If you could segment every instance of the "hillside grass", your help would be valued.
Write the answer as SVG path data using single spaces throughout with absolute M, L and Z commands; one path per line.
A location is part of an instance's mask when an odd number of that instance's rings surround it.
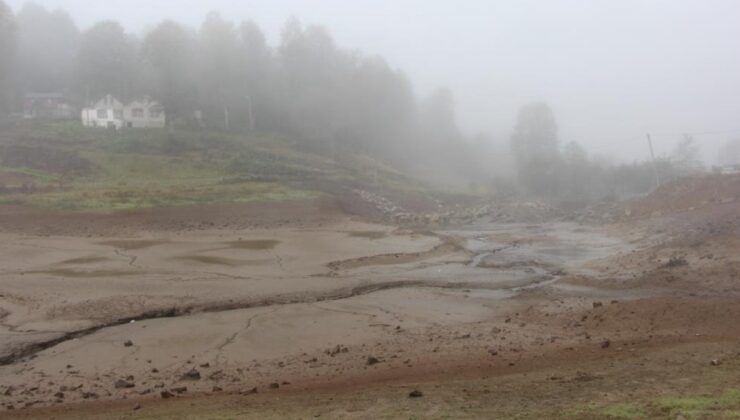
M 22 174 L 33 179 L 32 187 L 21 191 L 8 191 L 0 196 L 0 203 L 27 205 L 65 211 L 111 211 L 158 207 L 184 206 L 262 201 L 308 199 L 320 195 L 324 186 L 341 185 L 356 188 L 377 188 L 412 192 L 425 192 L 427 187 L 371 157 L 354 154 L 326 157 L 288 139 L 265 135 L 250 135 L 201 130 L 132 129 L 116 131 L 99 128 L 84 128 L 77 121 L 63 122 L 26 122 L 13 128 L 0 138 L 0 145 L 20 146 L 25 154 L 22 166 L 7 153 L 0 162 L 0 183 L 4 174 Z M 74 154 L 72 161 L 85 163 L 79 168 L 59 168 L 58 162 L 51 162 L 60 152 Z

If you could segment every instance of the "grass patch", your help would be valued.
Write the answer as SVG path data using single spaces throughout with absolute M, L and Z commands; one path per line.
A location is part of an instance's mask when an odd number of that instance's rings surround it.
M 0 173 L 11 173 L 29 176 L 34 178 L 39 181 L 45 183 L 50 183 L 58 181 L 59 177 L 58 175 L 40 170 L 30 168 L 22 167 L 8 167 L 0 165 Z
M 654 404 L 660 412 L 677 415 L 679 413 L 688 418 L 740 418 L 740 388 L 737 388 L 728 390 L 721 394 L 716 396 L 707 395 L 701 396 L 669 397 L 657 399 Z
M 318 195 L 318 189 L 327 190 L 339 185 L 355 188 L 377 188 L 407 193 L 428 193 L 427 189 L 419 182 L 377 160 L 359 154 L 343 154 L 335 159 L 278 136 L 225 133 L 220 131 L 145 129 L 112 130 L 87 128 L 73 122 L 27 122 L 8 134 L 0 146 L 11 148 L 26 148 L 45 159 L 31 159 L 19 152 L 21 167 L 0 168 L 0 172 L 12 171 L 34 177 L 36 186 L 47 185 L 51 188 L 8 193 L 2 197 L 3 202 L 22 204 L 63 211 L 114 211 L 158 207 L 197 206 L 215 204 L 311 199 Z M 84 166 L 85 170 L 69 170 L 66 161 Z M 57 159 L 69 155 L 67 160 Z
M 717 395 L 699 395 L 661 397 L 656 399 L 640 400 L 633 402 L 620 402 L 609 404 L 591 403 L 584 407 L 571 411 L 572 417 L 585 418 L 630 419 L 659 418 L 674 418 L 679 415 L 689 419 L 720 418 L 740 418 L 740 388 L 734 388 Z
M 619 419 L 637 419 L 646 417 L 646 412 L 643 407 L 635 403 L 622 403 L 604 407 L 601 411 L 602 414 L 610 418 Z
M 372 240 L 384 238 L 387 234 L 383 231 L 352 231 L 347 233 L 350 237 L 370 239 Z

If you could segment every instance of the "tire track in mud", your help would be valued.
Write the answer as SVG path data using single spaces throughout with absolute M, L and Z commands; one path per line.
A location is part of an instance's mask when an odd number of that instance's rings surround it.
M 244 309 L 341 300 L 391 289 L 421 287 L 447 289 L 495 290 L 515 289 L 525 286 L 537 287 L 536 285 L 549 284 L 558 278 L 549 274 L 543 274 L 526 279 L 495 283 L 483 282 L 446 282 L 430 280 L 402 280 L 363 284 L 358 286 L 341 288 L 323 292 L 311 293 L 302 292 L 279 295 L 262 299 L 194 304 L 153 309 L 142 312 L 136 315 L 116 319 L 112 321 L 87 328 L 65 333 L 52 339 L 23 345 L 6 355 L 0 357 L 0 366 L 11 365 L 45 350 L 71 340 L 78 339 L 95 333 L 102 330 L 126 324 L 131 322 L 165 318 L 174 318 L 203 313 L 213 313 Z

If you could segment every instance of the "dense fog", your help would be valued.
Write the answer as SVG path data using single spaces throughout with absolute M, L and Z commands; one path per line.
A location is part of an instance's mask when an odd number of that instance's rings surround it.
M 500 103 L 488 109 L 479 105 L 471 113 L 470 87 L 464 88 L 463 102 L 443 82 L 438 89 L 418 88 L 412 74 L 381 57 L 338 43 L 327 27 L 288 17 L 274 43 L 250 15 L 238 16 L 209 12 L 197 25 L 169 20 L 141 23 L 134 31 L 115 20 L 115 14 L 81 27 L 72 16 L 79 13 L 90 19 L 77 2 L 69 2 L 70 11 L 26 2 L 16 10 L 0 2 L 2 114 L 17 116 L 28 93 L 60 93 L 79 109 L 109 94 L 124 102 L 150 95 L 166 109 L 168 129 L 191 128 L 280 136 L 336 159 L 350 152 L 371 155 L 434 183 L 463 188 L 483 188 L 498 192 L 522 192 L 544 197 L 586 200 L 643 193 L 665 180 L 740 161 L 739 132 L 733 132 L 735 121 L 723 117 L 706 120 L 723 125 L 700 127 L 714 132 L 688 132 L 685 121 L 673 121 L 672 132 L 652 133 L 659 153 L 651 160 L 646 132 L 634 131 L 628 139 L 619 125 L 637 127 L 646 121 L 624 121 L 635 113 L 625 101 L 624 115 L 608 114 L 612 122 L 596 132 L 593 127 L 606 119 L 591 96 L 581 85 L 572 89 L 566 102 L 556 95 L 569 87 L 541 89 L 542 96 L 523 100 L 534 91 L 523 88 L 521 95 L 505 95 L 485 101 Z M 550 45 L 573 48 L 552 51 L 542 60 L 523 60 L 533 67 L 531 84 L 543 83 L 540 66 L 553 65 L 552 74 L 564 71 L 559 59 L 574 64 L 575 78 L 590 78 L 589 69 L 576 64 L 581 40 Z M 641 59 L 624 59 L 608 82 L 601 66 L 590 76 L 598 83 L 613 83 L 613 102 L 625 99 L 615 91 L 629 85 L 632 72 Z M 706 112 L 706 99 L 696 86 L 706 85 L 708 78 L 693 74 L 699 82 L 673 94 L 677 103 L 683 103 L 688 93 L 697 98 L 697 111 Z M 483 53 L 456 67 L 470 66 L 468 84 L 480 77 L 476 61 L 490 67 L 491 54 Z M 508 131 L 469 123 L 487 113 L 499 126 L 503 115 L 511 118 Z M 583 12 L 614 25 L 605 14 L 610 10 L 620 17 L 630 8 L 603 8 L 584 7 Z M 715 55 L 730 65 L 736 65 L 736 53 L 718 51 L 696 59 L 712 65 Z M 602 54 L 630 57 L 623 42 L 603 45 Z M 690 9 L 680 5 L 667 18 L 666 28 L 674 28 Z M 471 87 L 483 92 L 511 76 L 494 72 L 489 75 L 490 83 Z M 593 139 L 573 138 L 573 125 L 583 121 Z M 667 127 L 664 109 L 654 109 L 656 129 Z M 717 31 L 687 47 L 705 49 Z M 665 79 L 686 77 L 686 68 L 666 72 Z M 465 80 L 466 72 L 458 71 L 448 82 L 452 87 Z M 727 96 L 721 96 L 718 116 L 726 115 Z M 460 49 L 467 35 L 445 34 L 451 44 L 460 36 Z M 674 45 L 674 41 L 647 39 L 649 45 Z M 421 13 L 419 18 L 441 19 L 440 13 Z M 583 28 L 604 36 L 592 22 Z M 717 2 L 716 14 L 733 6 Z M 572 120 L 578 103 L 583 116 Z M 628 153 L 609 153 L 605 145 Z M 532 36 L 548 36 L 533 27 Z M 502 69 L 512 70 L 502 55 Z M 417 73 L 423 63 L 409 65 Z M 565 122 L 555 104 L 562 104 Z M 467 17 L 472 10 L 465 8 L 459 14 Z M 676 53 L 657 49 L 650 54 Z M 636 56 L 646 58 L 642 48 Z M 519 109 L 515 114 L 500 110 Z M 594 60 L 589 52 L 583 59 Z M 675 43 L 686 37 L 678 34 Z M 587 38 L 589 31 L 577 34 Z

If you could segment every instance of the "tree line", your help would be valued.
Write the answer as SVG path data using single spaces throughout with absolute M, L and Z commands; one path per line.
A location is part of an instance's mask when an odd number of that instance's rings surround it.
M 61 92 L 76 106 L 88 105 L 109 93 L 124 101 L 147 95 L 164 105 L 169 126 L 181 125 L 283 136 L 298 144 L 336 155 L 346 151 L 366 153 L 406 167 L 425 177 L 482 186 L 501 185 L 492 168 L 497 158 L 513 161 L 516 174 L 508 174 L 518 191 L 541 197 L 569 199 L 593 199 L 611 194 L 626 195 L 648 191 L 654 184 L 649 161 L 626 165 L 612 165 L 589 158 L 584 148 L 574 142 L 561 144 L 553 111 L 544 102 L 524 105 L 515 123 L 509 150 L 493 152 L 487 135 L 466 136 L 457 125 L 453 93 L 443 88 L 424 98 L 417 98 L 405 73 L 392 67 L 382 58 L 338 47 L 326 29 L 317 25 L 305 25 L 293 18 L 286 23 L 277 46 L 269 45 L 260 27 L 253 21 L 234 22 L 211 12 L 197 29 L 167 19 L 140 37 L 129 33 L 114 20 L 101 21 L 82 31 L 64 10 L 51 10 L 29 2 L 15 14 L 0 0 L 0 115 L 18 109 L 25 92 Z M 680 165 L 675 157 L 658 162 L 659 170 L 670 175 L 698 169 L 694 142 L 686 138 L 674 155 L 683 157 Z

